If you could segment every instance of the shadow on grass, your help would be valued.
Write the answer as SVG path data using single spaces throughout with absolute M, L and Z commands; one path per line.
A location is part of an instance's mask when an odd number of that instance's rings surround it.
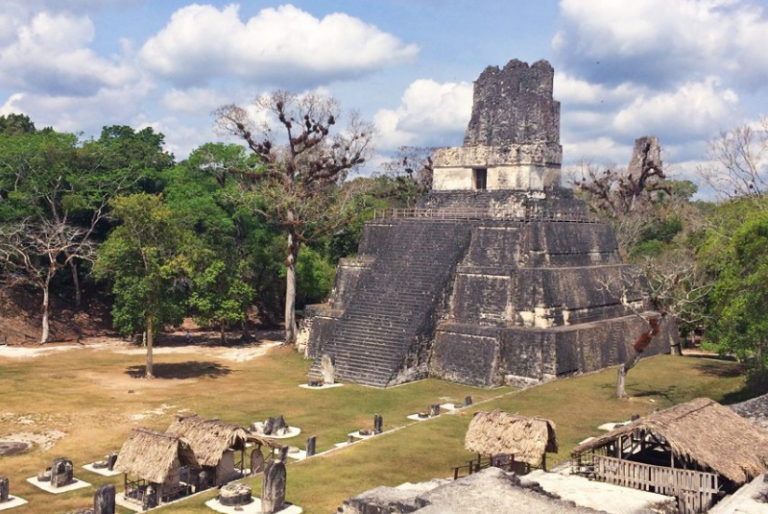
M 735 378 L 745 373 L 745 368 L 741 365 L 733 365 L 733 360 L 718 360 L 708 359 L 697 362 L 697 368 L 704 374 L 721 378 Z
M 660 389 L 648 389 L 638 390 L 632 387 L 627 386 L 627 393 L 632 397 L 638 398 L 649 397 L 655 397 L 662 398 L 672 404 L 676 403 L 676 392 L 677 388 L 674 384 L 662 390 Z
M 187 361 L 189 362 L 171 363 L 158 363 L 153 366 L 154 378 L 165 379 L 216 378 L 230 374 L 233 371 L 228 367 L 215 362 L 205 361 Z M 129 366 L 124 372 L 133 378 L 144 378 L 146 370 L 146 365 Z
M 742 402 L 768 393 L 768 371 L 761 371 L 755 370 L 747 373 L 744 387 L 740 390 L 729 393 L 723 396 L 722 404 L 730 404 Z

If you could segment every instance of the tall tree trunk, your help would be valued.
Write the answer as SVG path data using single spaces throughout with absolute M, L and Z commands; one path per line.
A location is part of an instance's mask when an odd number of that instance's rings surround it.
M 241 336 L 242 341 L 250 341 L 251 338 L 248 323 L 248 315 L 246 310 L 246 315 L 244 320 L 242 322 L 242 338 Z
M 49 336 L 49 285 L 50 284 L 46 283 L 43 288 L 42 318 L 42 332 L 41 337 L 40 344 L 44 344 L 48 342 Z
M 154 336 L 153 325 L 152 321 L 151 316 L 148 316 L 146 322 L 146 342 L 147 352 L 146 363 L 145 378 L 149 379 L 154 378 L 153 371 L 153 342 Z
M 70 262 L 70 266 L 71 270 L 73 283 L 75 287 L 75 305 L 78 310 L 81 306 L 82 298 L 77 264 L 73 261 Z
M 227 342 L 225 330 L 226 324 L 226 320 L 221 320 L 220 323 L 220 334 L 221 344 L 226 346 Z
M 296 340 L 297 329 L 295 311 L 296 287 L 296 265 L 299 245 L 295 234 L 291 228 L 288 233 L 288 248 L 286 262 L 286 288 L 285 311 L 285 344 L 293 344 Z
M 630 354 L 625 362 L 619 366 L 617 380 L 617 386 L 616 390 L 617 398 L 625 398 L 628 396 L 625 389 L 626 375 L 639 361 L 642 357 L 644 350 L 648 347 L 651 342 L 653 337 L 657 335 L 660 331 L 660 319 L 664 314 L 657 316 L 652 317 L 647 320 L 650 326 L 649 330 L 640 335 L 633 345 L 633 350 Z

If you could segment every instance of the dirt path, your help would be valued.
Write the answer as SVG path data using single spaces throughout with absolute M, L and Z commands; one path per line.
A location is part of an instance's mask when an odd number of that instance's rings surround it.
M 154 355 L 181 354 L 196 354 L 232 362 L 245 362 L 265 355 L 270 349 L 280 346 L 282 342 L 274 338 L 281 333 L 274 331 L 264 331 L 255 333 L 253 342 L 245 343 L 233 342 L 224 346 L 220 343 L 218 332 L 196 332 L 187 340 L 185 331 L 166 334 L 153 349 Z M 0 345 L 0 358 L 19 359 L 30 359 L 61 352 L 88 349 L 113 352 L 128 355 L 144 355 L 147 349 L 117 337 L 94 337 L 84 339 L 79 343 L 58 343 L 42 345 Z

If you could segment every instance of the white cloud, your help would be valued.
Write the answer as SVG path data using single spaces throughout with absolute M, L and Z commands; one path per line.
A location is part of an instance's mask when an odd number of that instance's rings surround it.
M 36 15 L 28 24 L 19 26 L 13 42 L 0 49 L 0 85 L 29 92 L 73 96 L 85 96 L 94 94 L 102 87 L 118 87 L 137 78 L 137 73 L 131 66 L 103 59 L 88 48 L 94 37 L 94 26 L 89 18 L 64 14 L 56 15 L 43 12 Z
M 27 114 L 38 127 L 51 126 L 57 131 L 68 132 L 83 132 L 87 135 L 99 135 L 102 126 L 116 124 L 122 125 L 131 124 L 132 119 L 143 109 L 143 104 L 155 87 L 148 80 L 136 83 L 110 88 L 103 88 L 91 96 L 56 96 L 32 93 L 18 93 L 11 95 L 0 110 L 6 113 L 13 112 Z
M 690 80 L 699 80 L 712 75 L 729 76 L 733 82 L 760 88 L 768 77 L 768 18 L 758 2 L 746 0 L 646 0 L 629 2 L 612 0 L 561 0 L 560 5 L 563 29 L 551 40 L 560 62 L 590 79 L 613 83 L 630 81 L 652 85 Z
M 738 96 L 733 90 L 720 87 L 717 79 L 711 77 L 701 82 L 684 83 L 675 90 L 653 95 L 640 95 L 628 106 L 620 110 L 614 118 L 613 127 L 620 133 L 625 135 L 640 134 L 658 134 L 673 143 L 693 138 L 707 138 L 734 119 L 733 110 L 738 101 Z
M 401 99 L 401 104 L 395 109 L 381 109 L 374 116 L 374 123 L 377 127 L 379 136 L 378 145 L 383 149 L 394 149 L 403 145 L 426 146 L 447 146 L 459 144 L 471 114 L 473 85 L 467 82 L 453 83 L 439 83 L 432 80 L 421 79 L 413 82 L 406 90 Z
M 166 27 L 145 43 L 140 53 L 142 61 L 151 70 L 175 83 L 186 86 L 207 83 L 210 79 L 231 76 L 273 85 L 308 85 L 356 77 L 384 67 L 411 60 L 418 52 L 418 46 L 404 44 L 396 37 L 358 19 L 342 13 L 330 14 L 320 19 L 291 5 L 264 9 L 244 23 L 240 18 L 237 5 L 230 5 L 220 10 L 213 6 L 193 4 L 176 11 Z
M 213 89 L 203 88 L 192 88 L 185 90 L 180 90 L 175 88 L 165 93 L 162 99 L 162 106 L 171 111 L 191 113 L 207 113 L 231 99 L 226 98 L 223 94 Z

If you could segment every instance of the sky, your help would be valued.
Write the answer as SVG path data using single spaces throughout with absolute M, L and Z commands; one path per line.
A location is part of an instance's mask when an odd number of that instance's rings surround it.
M 723 130 L 754 121 L 768 113 L 768 0 L 297 0 L 291 3 L 257 1 L 192 3 L 178 0 L 1 0 L 0 5 L 0 114 L 25 113 L 40 127 L 98 137 L 102 126 L 118 124 L 142 128 L 149 126 L 165 135 L 167 147 L 180 160 L 206 141 L 232 141 L 216 131 L 212 111 L 223 104 L 248 104 L 260 95 L 280 88 L 296 92 L 318 91 L 335 96 L 345 109 L 356 109 L 377 127 L 378 160 L 400 146 L 460 146 L 471 111 L 472 83 L 487 65 L 501 66 L 515 58 L 531 63 L 546 58 L 555 68 L 555 98 L 561 102 L 561 139 L 566 167 L 584 161 L 607 165 L 627 165 L 635 137 L 651 134 L 658 136 L 673 177 L 695 179 L 694 168 L 706 159 L 707 142 Z

